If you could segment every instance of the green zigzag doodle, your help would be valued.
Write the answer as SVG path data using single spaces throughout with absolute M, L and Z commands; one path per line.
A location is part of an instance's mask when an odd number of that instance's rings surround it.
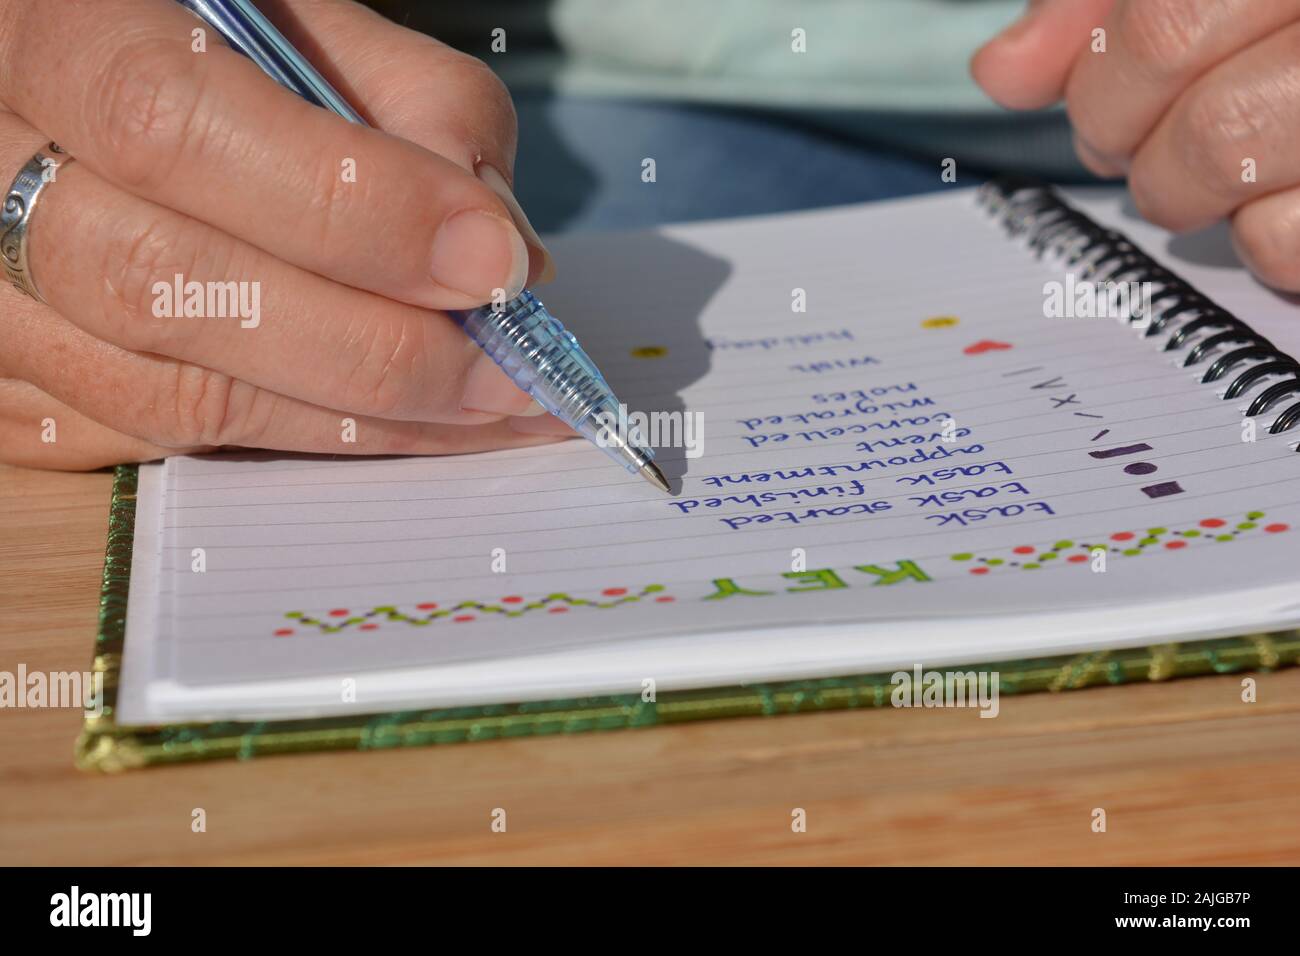
M 513 607 L 469 601 L 465 601 L 451 607 L 434 609 L 422 616 L 409 615 L 398 610 L 396 606 L 377 606 L 363 613 L 332 622 L 309 616 L 299 611 L 286 612 L 285 617 L 302 626 L 318 628 L 323 635 L 337 633 L 355 625 L 366 623 L 376 617 L 417 627 L 429 625 L 435 620 L 471 610 L 486 613 L 502 614 L 506 617 L 517 617 L 552 604 L 561 603 L 573 607 L 611 608 L 634 602 L 663 591 L 663 585 L 653 584 L 645 586 L 639 593 L 625 595 L 610 601 L 604 601 L 575 598 L 566 593 L 557 592 L 538 600 Z
M 1069 562 L 1083 564 L 1096 549 L 1114 556 L 1138 557 L 1149 548 L 1181 549 L 1195 543 L 1213 542 L 1224 543 L 1233 541 L 1240 535 L 1262 530 L 1268 533 L 1279 533 L 1291 530 L 1286 522 L 1261 523 L 1266 516 L 1264 511 L 1250 511 L 1240 520 L 1213 516 L 1200 520 L 1195 526 L 1173 531 L 1164 527 L 1153 527 L 1138 531 L 1124 530 L 1104 536 L 1107 540 L 1096 543 L 1077 543 L 1072 540 L 1061 540 L 1052 545 L 1005 548 L 990 555 L 979 555 L 972 552 L 957 552 L 949 556 L 954 562 L 970 562 L 969 573 L 980 574 L 1016 567 L 1023 571 L 1041 569 L 1059 557 Z

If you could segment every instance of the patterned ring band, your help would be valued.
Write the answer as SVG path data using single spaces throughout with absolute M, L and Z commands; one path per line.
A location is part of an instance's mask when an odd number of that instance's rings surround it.
M 45 302 L 34 281 L 28 260 L 27 233 L 31 216 L 40 194 L 47 184 L 55 181 L 58 169 L 73 159 L 52 141 L 44 150 L 36 153 L 21 169 L 6 193 L 0 218 L 0 254 L 5 272 L 14 286 L 38 301 Z

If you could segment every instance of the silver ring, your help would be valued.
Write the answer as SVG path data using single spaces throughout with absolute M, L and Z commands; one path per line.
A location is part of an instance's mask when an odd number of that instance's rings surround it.
M 57 169 L 74 159 L 52 141 L 45 149 L 34 154 L 19 172 L 7 191 L 0 216 L 0 254 L 5 272 L 14 286 L 39 302 L 45 302 L 38 289 L 32 275 L 27 253 L 27 234 L 30 220 L 40 194 L 48 183 L 55 181 Z

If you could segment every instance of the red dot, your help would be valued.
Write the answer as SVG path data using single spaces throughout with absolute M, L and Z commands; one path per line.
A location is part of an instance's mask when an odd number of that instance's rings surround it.
M 334 609 L 329 612 L 329 616 L 340 617 L 347 616 L 350 612 L 346 609 Z
M 625 595 L 627 592 L 627 588 L 608 588 L 602 591 L 602 595 L 612 597 Z
M 1125 541 L 1130 540 L 1136 536 L 1131 532 L 1120 532 L 1111 535 L 1111 540 L 1120 541 Z
M 503 603 L 509 603 L 513 604 L 523 602 L 522 596 L 513 595 L 501 598 Z
M 435 602 L 425 602 L 417 605 L 417 609 L 422 610 L 432 610 L 437 608 L 439 605 Z
M 970 573 L 973 574 L 981 575 L 989 573 L 989 568 L 980 566 L 982 567 L 975 567 L 970 569 Z
M 378 629 L 378 624 L 372 623 L 368 623 L 360 626 L 360 630 L 366 631 L 370 631 Z
M 1180 549 L 1186 547 L 1187 542 L 1183 540 L 1173 540 L 1165 543 L 1165 548 L 1172 550 Z
M 569 610 L 567 606 L 555 606 L 548 609 L 548 613 L 554 614 L 565 613 Z
M 1283 532 L 1289 529 L 1289 525 L 1282 523 L 1275 523 L 1265 526 L 1264 531 L 1271 533 L 1276 533 Z
M 1013 553 L 1022 554 L 1034 554 L 1035 548 L 1031 546 L 1018 546 L 1013 549 Z
M 1199 523 L 1201 527 L 1210 528 L 1217 528 L 1222 526 L 1226 523 L 1223 519 L 1213 518 L 1203 520 Z
M 675 598 L 672 596 L 665 595 L 654 598 L 657 603 L 669 603 L 675 601 Z
M 1080 563 L 1088 560 L 1090 556 L 1083 554 L 1078 554 L 1074 555 L 1071 555 L 1067 560 L 1072 563 Z
M 467 622 L 475 620 L 475 617 L 472 615 L 458 615 L 451 619 L 455 622 Z
M 294 629 L 290 628 L 281 628 L 274 631 L 274 635 L 278 637 L 289 636 L 294 635 Z

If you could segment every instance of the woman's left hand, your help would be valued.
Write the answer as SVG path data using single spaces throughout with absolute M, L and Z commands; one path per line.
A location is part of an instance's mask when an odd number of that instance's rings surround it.
M 982 47 L 971 62 L 974 78 L 993 99 L 1012 109 L 1041 109 L 1063 98 L 1075 131 L 1076 150 L 1085 166 L 1101 176 L 1126 176 L 1137 209 L 1150 221 L 1175 231 L 1193 230 L 1229 217 L 1236 247 L 1248 267 L 1263 282 L 1284 290 L 1300 291 L 1300 0 L 1037 0 L 1020 20 Z

